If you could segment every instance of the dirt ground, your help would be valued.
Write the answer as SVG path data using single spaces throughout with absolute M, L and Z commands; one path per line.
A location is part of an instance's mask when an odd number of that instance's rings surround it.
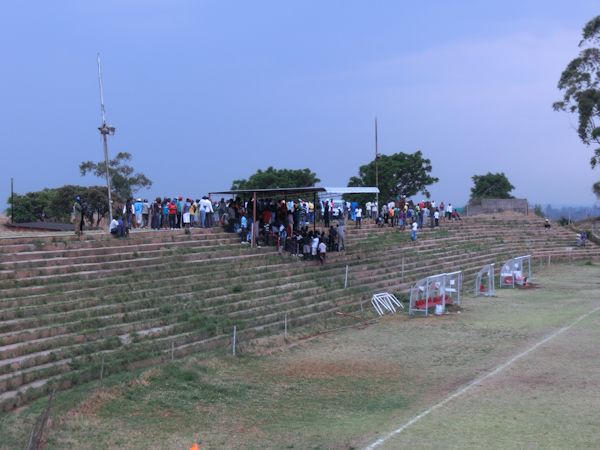
M 166 366 L 108 378 L 101 387 L 93 383 L 59 394 L 47 437 L 47 448 L 141 448 L 188 449 L 196 435 L 202 442 L 202 448 L 299 449 L 340 449 L 363 448 L 392 432 L 472 381 L 488 373 L 600 304 L 600 265 L 548 266 L 534 276 L 539 289 L 504 289 L 493 299 L 465 295 L 461 311 L 441 317 L 408 318 L 405 314 L 387 317 L 369 326 L 355 327 L 302 341 L 292 334 L 290 347 L 282 346 L 282 337 L 265 340 L 237 358 L 221 355 L 197 356 Z M 383 444 L 383 448 L 599 448 L 600 361 L 597 343 L 600 336 L 600 312 L 596 312 L 483 382 L 441 406 Z M 42 399 L 27 408 L 0 417 L 0 448 L 17 448 L 43 405 Z

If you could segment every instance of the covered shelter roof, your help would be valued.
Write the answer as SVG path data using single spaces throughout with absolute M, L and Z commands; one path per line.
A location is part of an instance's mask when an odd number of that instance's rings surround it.
M 377 187 L 325 187 L 326 194 L 334 194 L 338 195 L 351 194 L 374 194 L 381 193 Z
M 375 187 L 300 187 L 280 188 L 258 189 L 248 189 L 232 190 L 209 192 L 209 195 L 228 195 L 244 197 L 248 197 L 253 196 L 255 192 L 258 197 L 292 197 L 310 194 L 324 193 L 333 195 L 354 194 L 374 194 L 379 193 L 379 189 Z
M 292 187 L 290 188 L 280 188 L 258 189 L 247 189 L 233 190 L 209 192 L 209 195 L 215 195 L 219 194 L 226 195 L 238 196 L 242 197 L 247 196 L 253 196 L 255 192 L 256 195 L 261 197 L 282 196 L 288 197 L 289 196 L 312 194 L 321 192 L 325 192 L 325 188 L 321 187 Z

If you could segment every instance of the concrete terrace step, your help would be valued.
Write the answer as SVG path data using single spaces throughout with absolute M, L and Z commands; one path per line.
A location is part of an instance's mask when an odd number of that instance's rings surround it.
M 110 256 L 120 254 L 126 254 L 136 252 L 141 252 L 174 250 L 179 248 L 192 247 L 219 246 L 217 245 L 239 243 L 239 240 L 232 236 L 208 239 L 206 236 L 195 236 L 194 239 L 171 241 L 162 241 L 150 243 L 142 243 L 132 242 L 125 245 L 113 246 L 92 246 L 84 248 L 65 249 L 55 250 L 37 250 L 29 252 L 9 253 L 2 254 L 0 260 L 0 265 L 4 266 L 11 263 L 22 262 L 42 262 L 59 258 L 94 257 Z
M 69 386 L 74 380 L 72 376 L 91 379 L 90 369 L 78 368 L 92 356 L 95 361 L 101 355 L 126 359 L 134 356 L 141 361 L 157 361 L 167 355 L 172 344 L 177 355 L 227 341 L 227 335 L 207 336 L 205 331 L 192 330 L 190 321 L 181 322 L 176 313 L 192 311 L 200 317 L 221 317 L 239 324 L 240 333 L 250 336 L 280 329 L 284 313 L 288 312 L 290 321 L 301 323 L 368 300 L 371 291 L 400 286 L 404 289 L 418 278 L 437 271 L 462 267 L 471 276 L 482 264 L 495 259 L 498 263 L 518 252 L 527 252 L 539 257 L 587 259 L 600 257 L 597 246 L 577 252 L 568 247 L 572 233 L 556 232 L 542 234 L 536 220 L 505 222 L 466 220 L 458 223 L 450 222 L 445 230 L 421 231 L 416 245 L 392 236 L 399 231 L 370 226 L 354 231 L 347 225 L 347 242 L 353 244 L 347 253 L 329 255 L 327 265 L 322 268 L 289 257 L 279 258 L 275 266 L 269 261 L 275 250 L 222 257 L 224 250 L 210 248 L 211 259 L 195 262 L 193 257 L 173 266 L 169 260 L 172 256 L 158 252 L 157 261 L 127 270 L 120 267 L 91 271 L 83 264 L 84 271 L 76 271 L 68 278 L 61 274 L 27 278 L 24 287 L 1 282 L 0 298 L 0 326 L 11 327 L 16 324 L 44 318 L 46 325 L 29 327 L 11 337 L 12 330 L 0 336 L 0 407 L 9 408 L 45 393 L 49 385 Z M 201 298 L 196 296 L 198 287 L 206 278 L 225 281 L 233 269 L 230 283 L 244 285 L 243 292 L 231 293 L 223 285 L 208 289 Z M 170 312 L 160 315 L 160 301 L 166 295 L 160 284 L 160 279 L 181 284 L 168 303 Z M 101 237 L 88 240 L 107 244 L 105 252 L 107 259 L 118 263 L 132 248 L 111 248 L 111 241 Z M 63 257 L 88 257 L 95 250 L 79 248 L 74 241 Z M 350 290 L 343 291 L 341 272 L 346 263 L 353 268 L 350 273 Z M 14 243 L 10 245 L 29 245 L 32 258 L 23 257 L 23 261 L 45 258 L 34 249 L 39 243 Z M 161 244 L 147 240 L 146 252 L 161 251 Z M 139 335 L 128 349 L 121 341 L 133 333 Z M 96 327 L 82 333 L 77 330 L 80 321 Z M 118 302 L 119 289 L 131 293 L 125 302 Z M 162 272 L 169 275 L 161 278 L 152 276 Z M 247 267 L 240 267 L 240 259 L 248 262 Z M 38 284 L 51 280 L 47 287 Z M 96 274 L 87 278 L 87 271 Z
M 184 255 L 205 253 L 228 249 L 235 250 L 240 250 L 239 242 L 234 243 L 228 242 L 212 244 L 214 243 L 195 245 L 192 244 L 172 249 L 165 248 L 153 250 L 136 250 L 103 255 L 97 255 L 57 257 L 50 259 L 43 258 L 39 259 L 0 263 L 0 267 L 25 272 L 38 270 L 39 271 L 51 271 L 59 267 L 89 267 L 93 264 L 108 264 L 120 261 L 130 261 L 140 259 L 163 258 L 173 257 L 176 259 Z
M 75 267 L 70 265 L 18 271 L 11 271 L 10 275 L 1 280 L 5 282 L 3 285 L 0 281 L 0 289 L 7 287 L 11 288 L 15 286 L 5 283 L 18 276 L 20 283 L 40 281 L 48 281 L 66 280 L 74 278 L 86 279 L 103 278 L 121 273 L 132 272 L 141 267 L 166 266 L 179 262 L 196 262 L 208 260 L 217 261 L 222 259 L 241 258 L 255 255 L 259 253 L 276 254 L 275 250 L 270 248 L 256 249 L 241 246 L 218 252 L 202 252 L 179 255 L 174 259 L 170 257 L 139 258 L 95 264 L 85 264 Z M 44 274 L 35 273 L 37 270 Z

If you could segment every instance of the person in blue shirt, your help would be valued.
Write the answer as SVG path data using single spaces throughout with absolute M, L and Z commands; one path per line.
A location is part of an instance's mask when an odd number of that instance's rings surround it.
M 179 196 L 177 200 L 176 207 L 177 205 L 177 215 L 176 228 L 182 228 L 182 222 L 183 206 L 184 204 L 182 196 Z
M 247 237 L 248 221 L 245 214 L 243 214 L 240 219 L 240 228 L 241 226 L 240 235 L 241 243 L 247 242 Z
M 134 204 L 134 209 L 136 220 L 136 222 L 137 228 L 141 228 L 143 224 L 142 221 L 142 212 L 143 204 L 141 198 L 138 198 Z

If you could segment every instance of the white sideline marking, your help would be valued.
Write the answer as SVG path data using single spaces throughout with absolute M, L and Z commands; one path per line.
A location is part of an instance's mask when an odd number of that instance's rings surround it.
M 436 404 L 421 413 L 413 418 L 397 429 L 378 439 L 363 450 L 371 450 L 380 446 L 393 437 L 401 433 L 407 428 L 429 414 L 433 411 L 441 407 L 455 398 L 459 397 L 474 386 L 496 375 L 511 365 L 515 362 L 562 333 L 568 330 L 581 321 L 592 314 L 600 310 L 600 306 L 597 307 L 573 321 L 572 323 L 552 333 L 526 350 L 513 357 L 490 372 L 477 378 Z

